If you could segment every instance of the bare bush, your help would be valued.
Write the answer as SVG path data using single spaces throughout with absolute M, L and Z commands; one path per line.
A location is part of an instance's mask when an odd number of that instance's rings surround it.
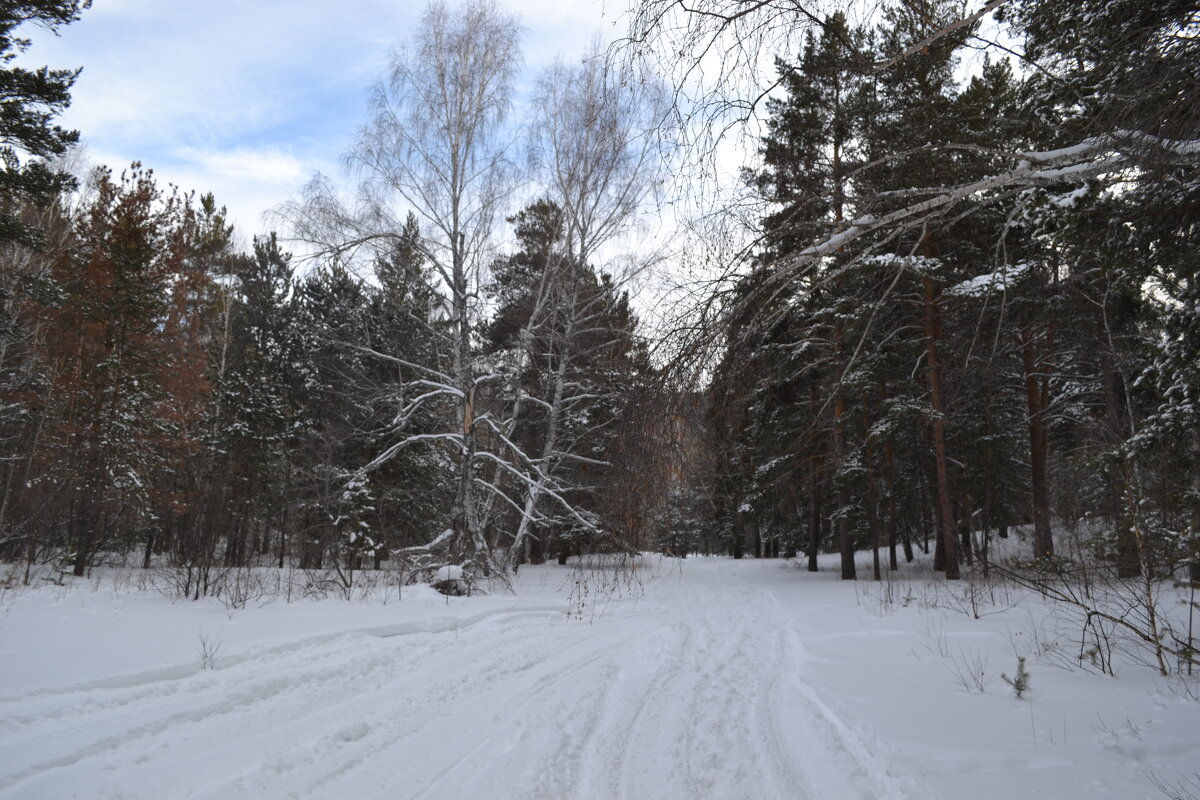
M 987 675 L 988 657 L 984 654 L 969 648 L 959 647 L 957 655 L 950 655 L 947 668 L 966 692 L 970 694 L 983 694 L 991 680 Z
M 1172 781 L 1157 773 L 1148 772 L 1147 776 L 1156 789 L 1170 800 L 1200 800 L 1200 774 L 1195 774 L 1189 778 L 1186 777 L 1178 781 Z
M 202 628 L 199 633 L 199 638 L 200 660 L 202 669 L 208 670 L 215 669 L 216 660 L 223 646 L 223 638 L 220 633 L 214 634 L 207 633 Z

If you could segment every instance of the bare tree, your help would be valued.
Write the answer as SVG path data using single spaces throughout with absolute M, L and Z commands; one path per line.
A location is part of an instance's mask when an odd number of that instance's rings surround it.
M 415 378 L 407 383 L 410 398 L 396 420 L 398 429 L 421 405 L 436 400 L 450 400 L 455 407 L 456 428 L 439 434 L 421 434 L 420 440 L 436 439 L 449 446 L 457 461 L 458 475 L 451 530 L 436 539 L 448 548 L 451 562 L 485 566 L 492 560 L 482 527 L 474 477 L 481 457 L 478 446 L 476 390 L 496 376 L 477 374 L 471 341 L 478 316 L 480 274 L 486 263 L 495 220 L 511 190 L 511 166 L 505 155 L 506 122 L 521 56 L 519 21 L 484 0 L 473 0 L 455 12 L 439 1 L 428 6 L 410 49 L 394 54 L 387 78 L 374 89 L 373 116 L 348 160 L 362 178 L 361 207 L 353 217 L 358 241 L 398 234 L 403 228 L 402 210 L 413 209 L 422 220 L 425 234 L 420 246 L 443 287 L 450 359 L 444 369 L 406 363 Z M 380 466 L 418 437 L 404 437 L 383 451 L 367 468 Z
M 597 44 L 574 66 L 560 60 L 545 70 L 538 82 L 531 125 L 533 157 L 542 168 L 549 198 L 562 209 L 564 220 L 564 238 L 572 257 L 586 264 L 600 247 L 624 231 L 662 178 L 671 130 L 664 125 L 668 98 L 666 86 L 638 74 L 632 65 L 616 63 L 605 58 Z
M 550 379 L 543 382 L 541 396 L 520 399 L 541 405 L 546 419 L 543 438 L 533 458 L 533 480 L 525 482 L 518 528 L 510 554 L 510 565 L 517 566 L 528 534 L 539 523 L 538 503 L 547 493 L 561 500 L 566 490 L 559 469 L 565 465 L 589 464 L 601 468 L 608 464 L 575 451 L 581 437 L 566 433 L 563 419 L 600 400 L 611 389 L 578 378 L 579 365 L 614 347 L 628 331 L 610 330 L 617 288 L 645 261 L 636 258 L 612 284 L 600 285 L 584 278 L 591 275 L 591 263 L 604 246 L 627 230 L 657 185 L 665 162 L 661 147 L 665 131 L 661 123 L 666 104 L 666 90 L 659 82 L 640 78 L 630 66 L 609 62 L 595 45 L 576 66 L 559 61 L 545 70 L 538 82 L 531 124 L 531 155 L 543 174 L 547 197 L 557 208 L 555 237 L 562 243 L 549 254 L 529 316 L 520 334 L 520 361 L 542 361 L 553 366 Z

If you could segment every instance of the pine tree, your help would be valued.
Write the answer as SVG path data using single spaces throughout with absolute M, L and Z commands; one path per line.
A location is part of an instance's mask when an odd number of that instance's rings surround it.
M 350 531 L 342 524 L 350 516 L 368 513 L 369 496 L 354 491 L 348 499 L 347 488 L 373 450 L 369 412 L 361 396 L 367 370 L 365 355 L 356 345 L 367 339 L 367 295 L 362 283 L 335 262 L 307 275 L 295 288 L 293 320 L 297 362 L 301 365 L 297 398 L 300 406 L 295 447 L 296 468 L 292 487 L 301 500 L 300 525 L 305 537 L 299 547 L 301 567 L 311 568 L 334 567 L 345 555 Z M 347 500 L 361 500 L 366 505 L 350 509 Z
M 193 240 L 194 223 L 190 207 L 179 195 L 162 196 L 149 173 L 136 165 L 116 181 L 104 170 L 96 176 L 96 197 L 78 223 L 76 247 L 56 264 L 56 278 L 64 290 L 63 302 L 46 309 L 54 333 L 46 347 L 59 366 L 53 393 L 56 409 L 46 469 L 63 492 L 67 515 L 68 546 L 75 574 L 82 575 L 102 546 L 128 547 L 151 526 L 151 490 L 163 456 L 161 408 L 171 366 L 171 346 L 162 322 L 168 316 L 171 283 L 184 275 Z
M 70 101 L 70 90 L 80 70 L 43 68 L 32 70 L 12 65 L 13 59 L 31 45 L 18 31 L 20 26 L 32 23 L 52 31 L 78 19 L 82 11 L 90 6 L 90 0 L 34 0 L 6 4 L 0 10 L 0 65 L 0 96 L 5 97 L 0 118 L 0 243 L 11 241 L 37 248 L 45 243 L 44 233 L 35 222 L 21 218 L 24 206 L 45 206 L 76 185 L 73 176 L 47 163 L 66 152 L 79 138 L 78 132 L 66 130 L 52 123 L 53 118 L 66 109 Z
M 276 552 L 281 567 L 285 557 L 291 504 L 287 485 L 292 476 L 290 454 L 297 417 L 298 353 L 289 297 L 293 271 L 290 254 L 283 252 L 274 234 L 254 239 L 252 255 L 230 258 L 225 264 L 225 273 L 214 277 L 220 285 L 208 371 L 215 389 L 210 415 L 208 439 L 215 470 L 208 487 L 214 520 L 219 520 L 227 541 L 225 559 L 230 565 L 247 563 L 253 552 L 264 552 L 278 536 Z
M 403 408 L 411 388 L 410 381 L 421 377 L 411 364 L 446 366 L 439 347 L 447 331 L 439 311 L 441 303 L 424 249 L 417 216 L 409 214 L 398 238 L 373 262 L 379 289 L 369 291 L 366 348 L 388 357 L 369 359 L 361 397 L 371 406 L 373 431 L 394 428 L 398 410 Z M 396 455 L 372 474 L 378 512 L 372 534 L 377 542 L 398 550 L 430 541 L 450 525 L 446 512 L 454 499 L 446 489 L 453 484 L 447 460 L 433 444 L 414 444 Z M 404 435 L 432 434 L 445 427 L 452 412 L 443 405 L 432 404 L 418 409 L 404 424 Z M 376 550 L 377 559 L 384 555 L 384 546 Z
M 855 577 L 852 513 L 846 469 L 850 462 L 845 378 L 849 362 L 845 310 L 837 307 L 845 281 L 836 262 L 822 265 L 819 273 L 784 290 L 772 274 L 776 263 L 844 228 L 849 223 L 850 177 L 858 160 L 869 86 L 855 47 L 865 40 L 862 32 L 850 30 L 843 15 L 835 14 L 824 23 L 820 37 L 809 35 L 797 65 L 778 64 L 788 97 L 767 103 L 771 115 L 761 149 L 765 169 L 747 177 L 767 201 L 783 207 L 763 219 L 765 245 L 760 260 L 763 266 L 741 286 L 726 364 L 761 364 L 750 383 L 760 395 L 750 399 L 749 407 L 775 415 L 775 422 L 765 426 L 766 418 L 755 420 L 726 411 L 726 420 L 742 420 L 742 439 L 756 429 L 759 441 L 783 444 L 799 436 L 796 413 L 771 411 L 797 403 L 803 392 L 794 379 L 806 372 L 803 364 L 794 364 L 787 352 L 818 347 L 825 353 L 828 366 L 821 394 L 830 393 L 829 450 L 832 484 L 837 501 L 835 511 L 843 578 Z M 761 535 L 762 520 L 745 518 L 756 504 L 746 496 L 763 494 L 749 484 L 752 463 L 799 466 L 787 453 L 751 455 L 749 442 L 733 446 L 738 455 L 725 472 L 732 483 L 727 514 L 737 549 L 748 523 Z M 748 354 L 761 352 L 772 356 L 747 362 Z M 793 431 L 784 435 L 780 422 Z
M 609 465 L 606 452 L 634 382 L 649 371 L 647 355 L 635 334 L 636 323 L 626 294 L 619 292 L 608 275 L 596 275 L 590 265 L 578 263 L 566 250 L 562 212 L 554 203 L 541 199 L 512 217 L 520 250 L 492 265 L 493 280 L 487 289 L 498 305 L 488 329 L 491 349 L 513 370 L 509 417 L 515 426 L 509 435 L 518 446 L 512 456 L 518 461 L 528 458 L 529 478 L 517 483 L 514 504 L 522 510 L 516 522 L 510 564 L 516 567 L 530 541 L 535 543 L 529 557 L 536 562 L 544 558 L 544 537 L 534 531 L 554 529 L 560 562 L 585 545 L 596 545 L 600 526 L 588 488 L 602 482 Z
M 0 180 L 0 444 L 4 449 L 6 466 L 0 496 L 0 549 L 23 544 L 23 553 L 31 563 L 38 548 L 39 493 L 33 486 L 36 475 L 33 468 L 41 446 L 52 366 L 41 357 L 45 320 L 34 310 L 54 301 L 59 289 L 52 278 L 51 266 L 70 234 L 71 226 L 61 197 L 76 185 L 74 178 L 54 164 L 78 139 L 78 133 L 56 126 L 53 119 L 70 104 L 70 90 L 79 70 L 29 69 L 13 65 L 14 58 L 28 50 L 31 41 L 23 35 L 22 25 L 34 24 L 52 31 L 77 19 L 88 0 L 38 0 L 34 2 L 6 3 L 0 10 Z

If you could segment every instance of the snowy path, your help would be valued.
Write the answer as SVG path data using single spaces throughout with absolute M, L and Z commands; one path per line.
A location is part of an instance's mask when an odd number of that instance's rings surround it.
M 558 572 L 540 590 L 514 596 L 455 601 L 450 608 L 396 606 L 397 624 L 305 638 L 228 653 L 212 671 L 190 664 L 76 684 L 0 690 L 0 798 L 793 798 L 902 799 L 879 744 L 862 738 L 805 682 L 806 655 L 769 582 L 743 580 L 729 562 L 689 562 L 682 571 L 663 561 L 662 573 L 644 575 L 639 596 L 614 599 L 596 618 L 566 619 Z

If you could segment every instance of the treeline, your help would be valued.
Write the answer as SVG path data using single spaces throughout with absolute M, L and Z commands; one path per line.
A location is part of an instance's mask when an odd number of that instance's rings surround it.
M 442 564 L 463 565 L 465 579 L 588 551 L 628 552 L 643 546 L 644 493 L 607 490 L 652 479 L 641 441 L 654 414 L 657 379 L 620 273 L 598 269 L 600 249 L 628 226 L 653 182 L 637 90 L 597 58 L 579 67 L 555 66 L 540 81 L 528 136 L 546 168 L 521 176 L 501 146 L 522 124 L 506 120 L 520 52 L 518 22 L 483 3 L 456 10 L 430 5 L 408 62 L 397 56 L 353 154 L 362 193 L 354 209 L 344 208 L 320 177 L 285 211 L 310 257 L 301 266 L 273 234 L 254 239 L 251 252 L 241 252 L 217 199 L 164 189 L 138 164 L 119 174 L 98 169 L 78 188 L 65 172 L 36 196 L 7 195 L 6 206 L 30 235 L 6 238 L 0 258 L 3 304 L 0 326 L 0 559 L 54 564 L 77 575 L 112 561 L 168 568 L 185 597 L 215 592 L 226 569 L 259 564 L 330 570 L 344 575 L 390 562 L 426 578 Z M 517 192 L 540 197 L 513 216 L 506 252 L 493 246 L 505 206 Z M 62 131 L 59 140 L 42 158 L 64 154 L 76 136 Z M 65 14 L 58 25 L 78 15 L 79 4 L 43 3 Z M 61 73 L 57 109 L 64 108 L 73 73 Z
M 374 261 L 371 281 L 356 277 L 334 260 L 300 273 L 274 235 L 257 238 L 250 254 L 234 249 L 232 231 L 212 197 L 192 198 L 160 191 L 150 173 L 135 167 L 119 177 L 98 171 L 86 204 L 74 211 L 54 207 L 45 226 L 53 243 L 40 253 L 6 261 L 8 304 L 3 345 L 5 459 L 0 514 L 5 559 L 66 562 L 79 575 L 103 557 L 135 555 L 143 566 L 164 563 L 194 571 L 201 593 L 213 567 L 286 562 L 303 567 L 376 568 L 395 551 L 428 542 L 449 526 L 454 489 L 453 462 L 436 442 L 415 443 L 372 469 L 407 398 L 404 362 L 444 368 L 441 303 L 416 247 L 421 235 L 414 217 L 388 256 Z M 588 266 L 571 266 L 577 304 L 589 306 L 587 341 L 577 340 L 569 377 L 593 396 L 575 404 L 557 435 L 590 455 L 579 471 L 602 472 L 636 384 L 652 377 L 626 294 Z M 477 359 L 500 361 L 513 357 L 532 311 L 528 305 L 559 241 L 560 213 L 543 201 L 514 217 L 520 250 L 497 261 L 485 291 L 494 298 L 494 314 L 482 324 Z M 525 397 L 541 398 L 546 373 L 559 365 L 550 340 L 559 332 L 549 325 L 533 348 L 543 356 L 511 374 L 520 387 L 499 382 L 477 401 L 480 416 Z M 551 528 L 543 520 L 529 543 L 533 560 L 578 551 L 586 533 L 565 519 Z M 452 410 L 432 403 L 404 423 L 405 436 L 418 438 L 444 426 Z M 509 434 L 525 448 L 536 449 L 546 438 L 546 413 L 530 412 Z M 582 475 L 571 481 L 570 509 L 581 515 L 602 515 L 600 499 Z M 496 547 L 506 546 L 519 523 L 511 508 L 496 506 L 488 525 Z M 510 479 L 498 488 L 519 496 Z
M 777 61 L 781 95 L 770 100 L 759 168 L 745 172 L 746 187 L 766 205 L 755 255 L 724 298 L 723 354 L 702 404 L 709 421 L 707 447 L 672 505 L 681 547 L 805 550 L 813 571 L 819 551 L 841 551 L 842 577 L 855 578 L 854 550 L 875 550 L 874 577 L 934 538 L 936 567 L 951 578 L 988 555 L 991 539 L 1028 524 L 1034 556 L 1046 566 L 1074 561 L 1110 566 L 1119 576 L 1171 575 L 1200 558 L 1200 92 L 1194 3 L 1022 1 L 1004 6 L 1005 35 L 1026 55 L 1015 71 L 1006 57 L 982 60 L 965 80 L 959 59 L 977 55 L 979 24 L 960 25 L 961 3 L 928 0 L 888 5 L 874 25 L 857 28 L 835 13 L 809 33 L 801 50 Z M 714 521 L 706 524 L 696 497 L 710 498 Z
M 548 68 L 512 117 L 521 61 L 519 21 L 486 2 L 432 6 L 373 91 L 368 117 L 347 157 L 355 185 L 347 191 L 318 176 L 282 213 L 304 268 L 272 234 L 240 253 L 217 200 L 164 190 L 141 168 L 94 174 L 81 190 L 54 163 L 78 137 L 51 124 L 68 99 L 74 72 L 1 70 L 14 90 L 0 192 L 0 559 L 63 564 L 78 575 L 109 557 L 172 567 L 191 597 L 209 592 L 212 570 L 258 563 L 348 571 L 398 562 L 423 574 L 452 563 L 470 575 L 503 574 L 525 562 L 589 551 L 721 552 L 773 556 L 841 551 L 843 577 L 855 577 L 854 550 L 873 548 L 875 576 L 930 545 L 948 578 L 988 561 L 992 538 L 1027 525 L 1039 569 L 1084 561 L 1150 579 L 1200 561 L 1200 123 L 1194 2 L 1015 0 L 1001 7 L 1005 39 L 969 70 L 959 62 L 981 42 L 980 21 L 949 0 L 905 0 L 861 27 L 836 12 L 807 27 L 800 49 L 780 55 L 757 166 L 744 172 L 745 189 L 762 210 L 752 254 L 740 261 L 721 295 L 697 302 L 720 315 L 681 324 L 679 364 L 697 352 L 716 353 L 698 369 L 673 371 L 670 352 L 652 362 L 627 294 L 627 279 L 656 257 L 643 242 L 613 257 L 676 156 L 663 122 L 687 113 L 652 76 L 603 52 Z M 663 0 L 641 0 L 642 44 L 673 14 L 699 14 L 694 26 L 662 28 L 707 52 L 704 24 L 756 43 L 753 12 L 728 29 L 716 0 L 693 12 Z M 87 4 L 44 0 L 0 20 L 7 54 L 21 22 L 65 25 Z

